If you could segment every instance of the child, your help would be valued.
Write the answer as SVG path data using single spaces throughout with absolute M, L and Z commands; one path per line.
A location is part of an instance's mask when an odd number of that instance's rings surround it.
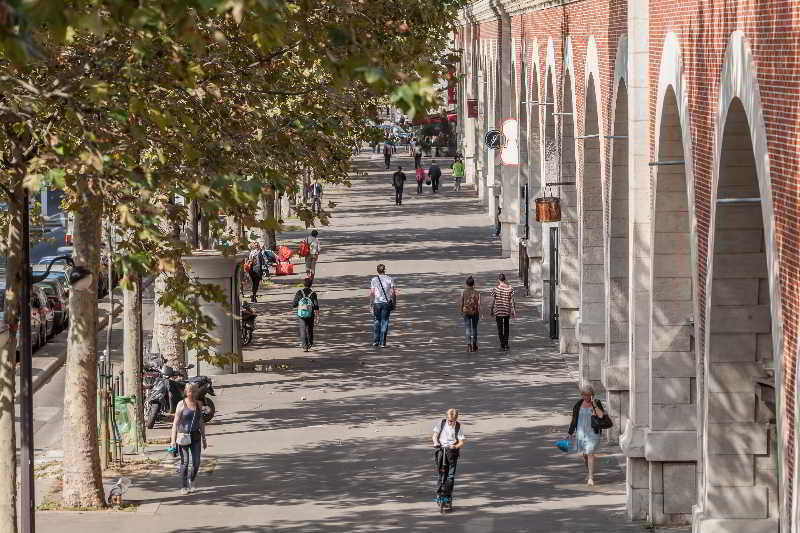
M 417 195 L 422 194 L 423 188 L 423 184 L 425 180 L 425 170 L 421 167 L 417 167 L 416 169 Z

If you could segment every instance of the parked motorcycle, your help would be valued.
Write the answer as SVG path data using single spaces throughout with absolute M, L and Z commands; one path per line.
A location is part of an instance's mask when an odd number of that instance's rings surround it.
M 241 331 L 242 339 L 241 337 L 242 346 L 247 346 L 252 342 L 255 325 L 255 321 L 257 314 L 247 302 L 242 302 L 241 319 Z
M 174 413 L 178 403 L 183 399 L 185 384 L 190 383 L 196 384 L 198 392 L 197 399 L 202 401 L 204 405 L 202 412 L 204 422 L 208 423 L 213 417 L 215 413 L 215 405 L 209 396 L 215 396 L 211 379 L 207 376 L 197 376 L 189 378 L 177 372 L 170 366 L 164 365 L 157 375 L 153 372 L 149 372 L 152 383 L 146 396 L 145 403 L 145 421 L 147 428 L 152 429 L 159 418 L 169 419 Z M 195 365 L 188 365 L 185 369 L 191 369 Z

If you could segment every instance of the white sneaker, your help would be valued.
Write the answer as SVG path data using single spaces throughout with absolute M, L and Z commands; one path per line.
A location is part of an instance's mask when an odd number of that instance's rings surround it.
M 186 488 L 181 488 L 181 495 L 187 495 L 188 493 L 188 489 Z
M 189 480 L 188 483 L 188 492 L 191 493 L 196 489 L 196 483 L 191 480 Z

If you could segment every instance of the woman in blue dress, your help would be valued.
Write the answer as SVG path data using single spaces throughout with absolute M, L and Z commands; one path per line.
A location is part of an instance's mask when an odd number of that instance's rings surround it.
M 593 487 L 594 483 L 593 477 L 595 461 L 595 451 L 599 443 L 602 430 L 593 430 L 590 419 L 595 415 L 602 418 L 605 413 L 601 402 L 594 399 L 594 391 L 592 385 L 585 381 L 580 386 L 581 398 L 573 407 L 572 419 L 568 432 L 570 439 L 575 438 L 575 452 L 583 455 L 585 466 L 588 472 L 586 484 Z

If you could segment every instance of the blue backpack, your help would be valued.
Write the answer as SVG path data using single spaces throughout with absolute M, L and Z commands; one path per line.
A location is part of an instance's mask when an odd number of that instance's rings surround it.
M 312 292 L 307 295 L 304 292 L 303 295 L 298 302 L 297 311 L 297 316 L 300 318 L 311 318 L 313 315 L 313 301 L 311 297 L 314 293 Z

